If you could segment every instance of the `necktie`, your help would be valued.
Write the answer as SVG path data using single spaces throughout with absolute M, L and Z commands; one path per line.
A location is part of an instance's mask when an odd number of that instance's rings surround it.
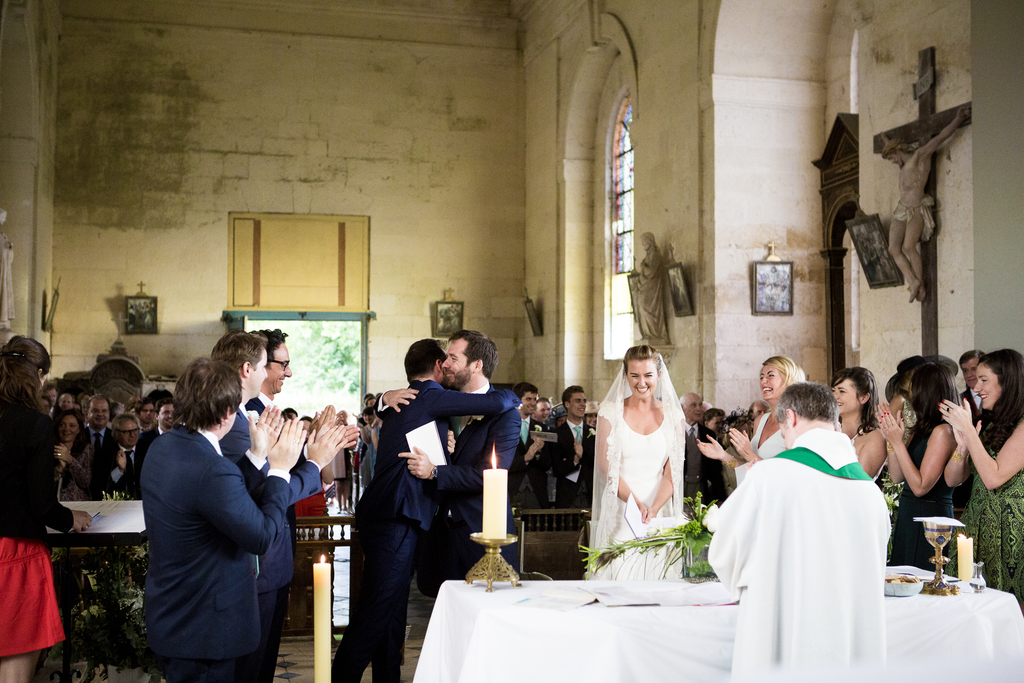
M 95 445 L 94 443 L 95 452 L 98 454 L 101 449 L 102 445 L 102 432 L 96 432 L 95 435 Z
M 575 439 L 578 441 L 582 441 L 582 425 L 576 425 L 578 426 L 573 426 L 573 430 L 575 435 Z
M 269 461 L 267 461 L 261 466 L 260 471 L 264 474 L 262 475 L 267 476 L 269 472 L 270 467 L 269 465 Z
M 528 421 L 524 420 L 521 423 L 521 440 L 524 445 L 527 441 L 529 429 Z

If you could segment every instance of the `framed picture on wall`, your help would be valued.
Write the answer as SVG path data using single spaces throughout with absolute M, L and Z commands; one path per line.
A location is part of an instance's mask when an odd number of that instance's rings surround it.
M 904 285 L 904 278 L 888 249 L 888 241 L 883 231 L 879 215 L 873 214 L 852 219 L 845 222 L 865 276 L 871 289 L 899 286 Z
M 125 334 L 157 334 L 157 297 L 136 295 L 125 297 L 126 305 L 125 319 L 126 317 Z
M 432 324 L 433 336 L 438 337 L 446 337 L 459 330 L 463 329 L 463 302 L 449 301 L 436 301 Z
M 692 303 L 687 289 L 683 265 L 677 262 L 670 265 L 666 269 L 673 309 L 676 317 L 690 316 L 694 315 Z
M 753 261 L 752 266 L 752 315 L 793 315 L 793 262 L 781 261 Z

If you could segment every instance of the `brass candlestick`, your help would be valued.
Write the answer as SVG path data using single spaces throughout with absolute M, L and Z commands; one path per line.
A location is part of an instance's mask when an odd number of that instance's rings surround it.
M 929 560 L 936 565 L 936 574 L 934 579 L 923 586 L 922 593 L 932 595 L 959 595 L 959 588 L 945 581 L 943 567 L 950 559 L 943 556 L 943 549 L 952 537 L 954 526 L 924 521 L 925 536 L 929 543 L 935 547 L 935 557 Z
M 470 535 L 473 541 L 485 546 L 485 555 L 466 573 L 465 584 L 471 584 L 477 580 L 487 581 L 487 592 L 493 592 L 493 582 L 510 582 L 513 587 L 520 587 L 518 574 L 501 555 L 499 551 L 500 547 L 516 542 L 519 538 L 514 535 L 507 535 L 503 538 L 497 539 L 486 538 L 480 533 L 474 533 Z

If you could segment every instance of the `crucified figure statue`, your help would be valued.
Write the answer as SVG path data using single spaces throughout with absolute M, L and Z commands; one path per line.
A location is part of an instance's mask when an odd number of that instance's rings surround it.
M 969 105 L 959 109 L 953 120 L 934 137 L 919 147 L 914 144 L 898 140 L 888 142 L 882 152 L 882 157 L 897 164 L 900 169 L 899 178 L 900 200 L 893 212 L 889 235 L 889 250 L 906 279 L 910 296 L 909 301 L 924 301 L 926 293 L 923 278 L 921 257 L 918 244 L 931 238 L 935 225 L 932 210 L 935 200 L 924 191 L 932 166 L 932 155 L 942 144 L 949 140 L 958 127 L 970 117 L 971 109 Z

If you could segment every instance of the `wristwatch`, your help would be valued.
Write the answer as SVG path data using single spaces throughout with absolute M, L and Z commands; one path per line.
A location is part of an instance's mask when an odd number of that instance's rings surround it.
M 430 479 L 435 480 L 437 479 L 437 475 L 438 471 L 436 466 L 434 466 L 431 472 Z

